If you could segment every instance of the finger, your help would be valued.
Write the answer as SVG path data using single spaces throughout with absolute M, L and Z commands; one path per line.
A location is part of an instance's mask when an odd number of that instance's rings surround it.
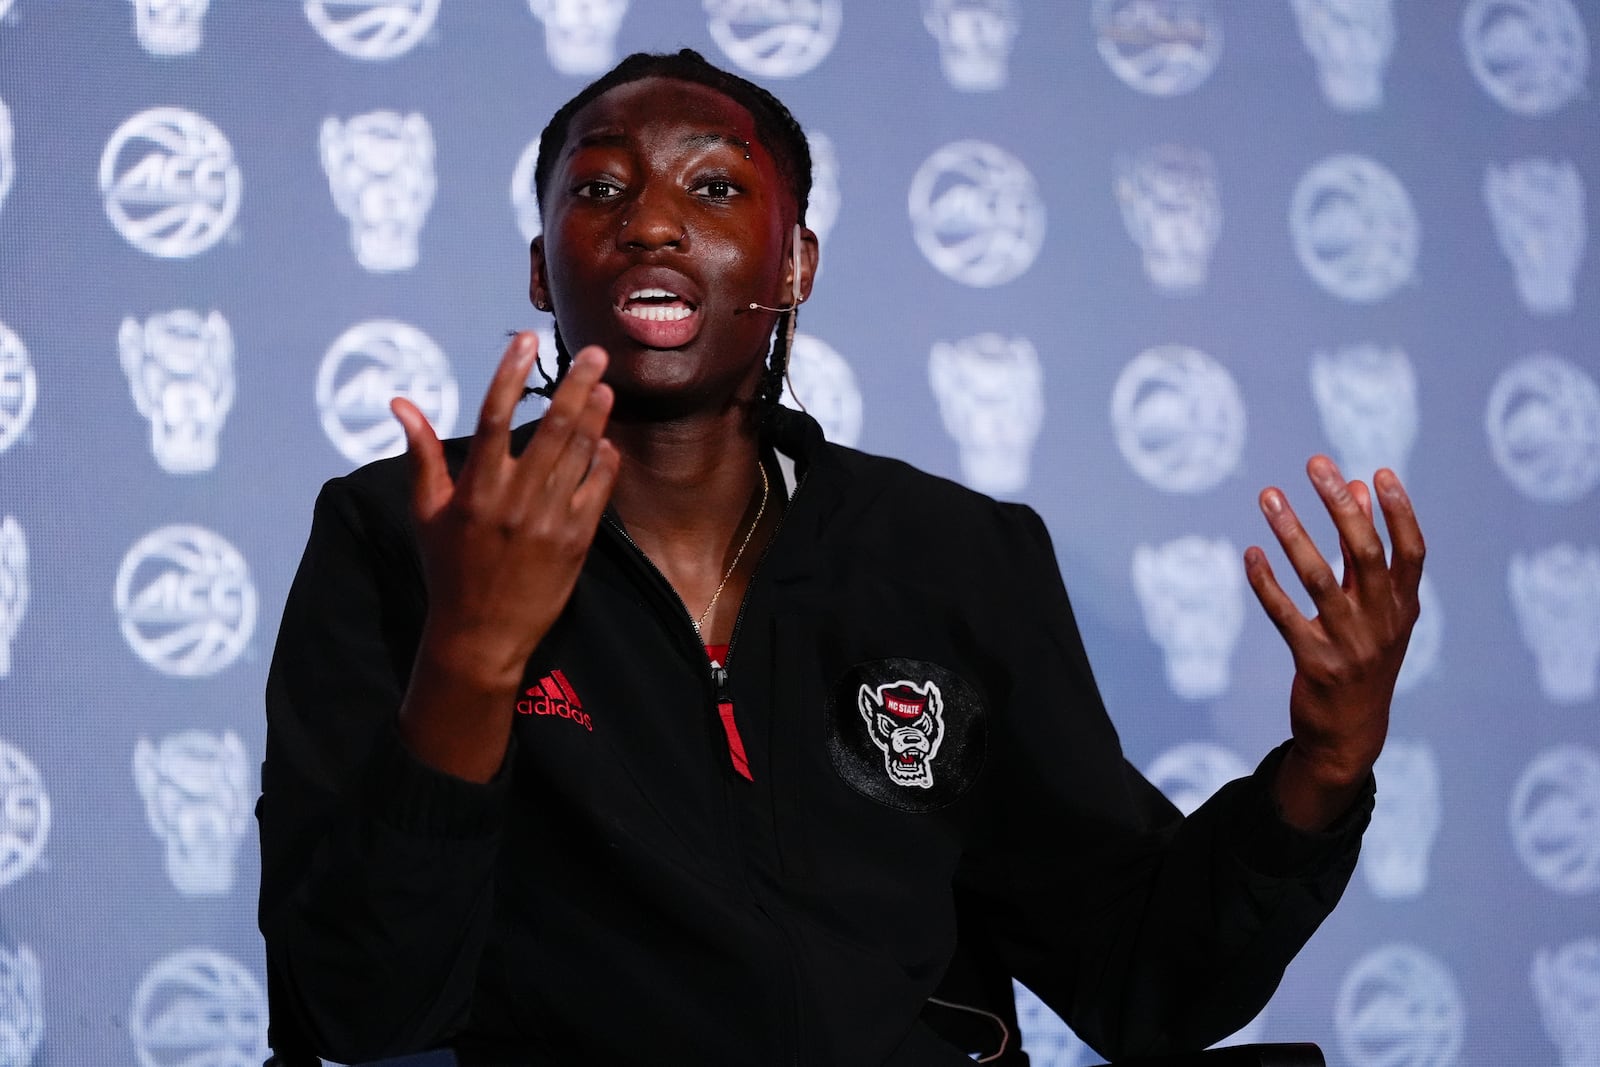
M 593 460 L 581 484 L 571 498 L 574 518 L 591 538 L 608 502 L 620 468 L 620 453 L 612 442 L 602 438 L 595 448 Z
M 1340 541 L 1343 565 L 1341 586 L 1347 593 L 1355 590 L 1356 577 L 1349 546 L 1341 535 Z M 1369 522 L 1372 520 L 1371 498 L 1366 486 L 1361 480 L 1355 480 L 1347 483 L 1358 505 Z
M 1426 552 L 1424 540 L 1410 499 L 1397 475 L 1386 467 L 1374 475 L 1374 482 L 1389 533 L 1392 547 L 1390 570 L 1396 593 L 1406 605 L 1415 606 Z
M 1293 651 L 1297 652 L 1305 643 L 1316 640 L 1313 626 L 1302 614 L 1278 582 L 1265 553 L 1258 546 L 1252 546 L 1245 551 L 1244 561 L 1247 579 L 1256 597 L 1270 620 Z
M 1280 490 L 1270 486 L 1259 495 L 1261 509 L 1302 584 L 1310 595 L 1319 615 L 1330 633 L 1343 633 L 1351 628 L 1354 611 L 1350 598 L 1346 597 L 1337 578 Z
M 588 401 L 568 437 L 566 446 L 554 459 L 546 480 L 538 486 L 530 484 L 529 489 L 542 489 L 553 502 L 564 504 L 570 512 L 574 493 L 590 470 L 610 412 L 614 395 L 609 386 L 599 382 L 589 393 Z
M 462 474 L 463 481 L 475 480 L 485 464 L 509 455 L 509 433 L 515 407 L 523 396 L 523 390 L 537 353 L 537 335 L 530 331 L 524 331 L 517 334 L 503 354 L 487 388 L 480 410 L 477 425 Z
M 531 488 L 543 486 L 548 480 L 550 473 L 578 425 L 593 390 L 603 374 L 608 361 L 607 353 L 598 346 L 589 346 L 578 353 L 551 401 L 530 444 L 519 459 L 519 478 Z
M 1319 454 L 1307 462 L 1307 471 L 1337 529 L 1347 564 L 1347 576 L 1342 588 L 1356 590 L 1364 605 L 1384 605 L 1390 602 L 1392 594 L 1384 547 L 1368 512 L 1363 510 L 1359 497 L 1366 495 L 1366 487 L 1360 483 L 1346 483 L 1331 459 Z M 1354 582 L 1349 579 L 1349 570 L 1354 569 Z
M 411 475 L 411 502 L 415 517 L 422 522 L 429 520 L 448 502 L 453 488 L 443 454 L 443 448 L 435 432 L 419 408 L 411 401 L 401 396 L 391 399 L 390 409 L 401 424 L 407 441 L 407 454 Z

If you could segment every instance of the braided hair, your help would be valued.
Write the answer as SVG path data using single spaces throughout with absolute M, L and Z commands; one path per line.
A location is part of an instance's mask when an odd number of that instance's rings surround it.
M 694 83 L 716 90 L 744 108 L 753 118 L 758 136 L 771 155 L 796 202 L 798 223 L 804 224 L 812 182 L 812 160 L 804 131 L 787 107 L 763 87 L 709 63 L 699 52 L 686 48 L 674 53 L 633 53 L 561 106 L 541 133 L 534 178 L 537 199 L 542 209 L 555 164 L 565 146 L 571 121 L 580 110 L 614 87 L 654 77 Z M 782 394 L 796 322 L 796 308 L 780 312 L 771 351 L 758 391 L 758 404 L 762 411 L 777 404 Z M 545 385 L 527 389 L 529 394 L 551 397 L 573 361 L 556 324 L 555 331 L 557 367 L 553 378 L 539 366 Z

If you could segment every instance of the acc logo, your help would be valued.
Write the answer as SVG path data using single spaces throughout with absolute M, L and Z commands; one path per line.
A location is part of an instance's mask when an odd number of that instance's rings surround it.
M 545 24 L 547 54 L 555 71 L 568 75 L 590 75 L 602 73 L 614 64 L 614 42 L 630 0 L 528 0 L 532 14 Z
M 1509 815 L 1511 834 L 1518 854 L 1529 873 L 1550 890 L 1575 895 L 1600 890 L 1600 756 L 1582 746 L 1569 744 L 1553 747 L 1536 757 L 1518 780 L 1511 801 Z
M 145 803 L 146 819 L 152 831 L 165 843 L 166 872 L 175 888 L 184 897 L 225 895 L 233 886 L 235 853 L 250 823 L 253 793 L 248 760 L 242 742 L 231 730 L 219 735 L 190 729 L 167 737 L 155 744 L 141 737 L 135 749 L 133 763 L 134 781 Z
M 203 319 L 197 311 L 181 309 L 151 316 L 142 326 L 135 318 L 124 318 L 119 333 L 120 358 L 138 412 L 150 421 L 152 450 L 159 465 L 170 473 L 185 474 L 211 470 L 217 463 L 219 434 L 234 398 L 233 339 L 227 321 L 215 310 Z
M 1212 488 L 1234 471 L 1242 453 L 1245 437 L 1245 408 L 1235 382 L 1225 368 L 1205 353 L 1184 345 L 1170 344 L 1150 348 L 1131 361 L 1116 381 L 1111 400 L 1111 419 L 1119 450 L 1137 474 L 1161 491 L 1196 493 Z
M 7 450 L 25 431 L 31 419 L 37 399 L 37 381 L 28 353 L 21 341 L 9 328 L 0 322 L 0 452 Z
M 1582 20 L 1570 0 L 1470 0 L 1462 15 L 1461 37 L 1468 63 L 1479 83 L 1500 105 L 1520 115 L 1540 116 L 1557 110 L 1583 91 L 1588 61 L 1588 43 Z
M 9 111 L 3 100 L 0 100 L 0 207 L 2 207 L 14 179 L 15 167 L 13 151 L 14 133 Z M 3 15 L 3 5 L 0 5 L 0 15 Z
M 37 959 L 28 946 L 18 946 L 14 953 L 0 947 L 0 1065 L 7 1067 L 28 1067 L 41 1044 L 44 1031 L 41 973 Z M 0 15 L 5 6 L 0 3 Z
M 1539 949 L 1531 973 L 1531 984 L 1547 1034 L 1560 1051 L 1562 1063 L 1575 1067 L 1600 1061 L 1600 938 L 1591 937 L 1573 941 L 1554 951 Z
M 1306 271 L 1331 294 L 1352 302 L 1373 302 L 1389 295 L 1412 277 L 1418 252 L 1419 224 L 1405 189 L 1389 170 L 1367 158 L 1350 153 L 1327 158 L 1307 171 L 1294 190 L 1290 213 L 1290 227 L 1297 254 Z
M 1142 544 L 1135 548 L 1132 563 L 1132 580 L 1149 635 L 1163 649 L 1168 686 L 1178 697 L 1192 701 L 1221 696 L 1230 685 L 1230 658 L 1243 627 L 1245 574 L 1238 553 L 1227 539 L 1211 540 L 1192 534 L 1154 547 Z
M 782 401 L 788 406 L 805 411 L 819 422 L 828 441 L 852 448 L 859 442 L 863 421 L 863 400 L 852 369 L 847 361 L 825 342 L 807 335 L 797 334 L 792 348 Z
M 703 0 L 709 31 L 714 41 L 733 62 L 750 73 L 766 77 L 791 77 L 806 73 L 818 65 L 833 49 L 842 23 L 842 0 Z
M 923 0 L 924 26 L 939 44 L 941 62 L 946 80 L 954 89 L 971 92 L 999 90 L 1006 84 L 1008 62 L 1014 40 L 1020 29 L 1020 20 L 1015 0 Z
M 1206 81 L 1219 61 L 1222 44 L 1222 29 L 1211 0 L 1095 0 L 1092 14 L 1099 53 L 1119 79 L 1136 90 L 1155 96 L 1174 96 L 1193 91 Z
M 358 60 L 377 61 L 396 58 L 413 48 L 430 30 L 439 12 L 441 0 L 305 0 L 304 8 L 307 19 L 319 35 L 339 52 Z
M 511 180 L 510 197 L 517 226 L 525 241 L 530 242 L 542 233 L 542 224 L 535 183 L 535 173 L 539 144 L 539 140 L 536 136 L 524 149 L 517 160 Z
M 418 236 L 436 192 L 435 145 L 429 124 L 422 114 L 382 110 L 354 116 L 344 123 L 332 115 L 323 121 L 319 150 L 336 207 L 350 222 L 352 247 L 360 265 L 371 272 L 407 271 L 418 263 Z
M 1539 353 L 1522 359 L 1501 374 L 1490 391 L 1485 427 L 1496 463 L 1514 486 L 1533 501 L 1560 505 L 1577 501 L 1600 481 L 1600 386 L 1579 367 L 1551 353 Z
M 7 515 L 0 523 L 0 678 L 8 677 L 11 667 L 11 644 L 19 630 L 28 605 L 30 593 L 27 569 L 27 546 L 21 527 L 13 516 Z
M 135 992 L 129 1011 L 129 1031 L 140 1067 L 240 1067 L 261 1062 L 268 1054 L 267 1037 L 268 1012 L 265 996 L 253 975 L 232 958 L 209 948 L 189 948 L 160 959 L 145 974 Z
M 1045 210 L 1033 176 L 1019 160 L 992 144 L 971 140 L 951 143 L 935 152 L 917 171 L 909 189 L 908 206 L 915 239 L 925 258 L 950 279 L 974 287 L 992 287 L 1011 281 L 1029 269 L 1043 244 L 1046 228 Z
M 1145 771 L 1146 778 L 1186 816 L 1194 812 L 1226 783 L 1249 774 L 1251 768 L 1232 750 L 1215 742 L 1193 741 L 1178 744 L 1162 752 Z
M 1397 347 L 1385 348 L 1375 344 L 1356 344 L 1331 352 L 1318 352 L 1312 357 L 1310 376 L 1312 391 L 1325 433 L 1338 452 L 1340 467 L 1346 477 L 1366 479 L 1383 466 L 1402 474 L 1417 434 L 1419 421 L 1415 375 L 1406 353 Z
M 1351 3 L 1346 0 L 1294 0 L 1293 8 L 1297 18 L 1301 39 L 1317 64 L 1320 82 L 1325 101 L 1337 109 L 1354 112 L 1376 109 L 1382 104 L 1382 77 L 1395 40 L 1393 0 L 1371 0 L 1365 3 Z
M 10 885 L 31 870 L 40 856 L 48 837 L 51 819 L 51 805 L 38 772 L 29 759 L 19 749 L 0 739 L 0 888 Z
M 1043 371 L 1035 349 L 1028 338 L 986 333 L 952 342 L 935 342 L 930 352 L 929 379 L 947 432 L 957 441 L 964 481 L 973 488 L 988 494 L 1016 493 L 1025 487 L 1029 478 L 1032 448 L 1044 420 Z
M 198 50 L 202 41 L 202 22 L 210 0 L 131 0 L 135 9 L 135 31 L 140 44 L 148 53 L 158 56 L 173 56 L 189 54 Z
M 219 672 L 235 660 L 253 633 L 258 599 L 244 559 L 229 542 L 207 529 L 190 525 L 171 525 L 154 531 L 137 541 L 123 559 L 116 578 L 114 599 L 124 637 L 138 657 L 158 671 L 177 677 L 203 677 Z
M 840 171 L 837 153 L 831 139 L 819 131 L 810 131 L 807 135 L 808 148 L 812 159 L 813 183 L 808 200 L 806 223 L 817 235 L 819 244 L 826 244 L 827 237 L 837 220 L 842 204 L 842 195 L 839 177 Z
M 1600 547 L 1581 550 L 1570 544 L 1560 544 L 1529 555 L 1513 553 L 1508 568 L 1509 593 L 1523 639 L 1535 657 L 1541 691 L 1554 703 L 1573 706 L 1593 699 L 1597 691 L 1597 669 L 1600 665 Z
M 171 107 L 149 109 L 125 121 L 114 133 L 102 153 L 99 182 L 107 215 L 118 232 L 134 247 L 150 255 L 165 258 L 188 258 L 215 245 L 232 224 L 240 206 L 241 176 L 228 140 L 210 121 L 195 113 Z
M 896 658 L 867 662 L 852 667 L 833 685 L 828 723 L 830 752 L 836 771 L 857 791 L 874 800 L 905 812 L 924 812 L 944 807 L 960 798 L 978 778 L 986 753 L 986 709 L 976 691 L 961 677 L 935 663 Z
M 1335 1005 L 1335 1031 L 1347 1059 L 1356 1067 L 1429 1067 L 1455 1063 L 1464 1037 L 1465 1007 L 1455 979 L 1443 964 L 1419 948 L 1405 944 L 1390 944 L 1367 954 L 1352 967 L 1342 982 Z
M 331 441 L 350 462 L 360 464 L 404 451 L 404 431 L 387 406 L 392 397 L 402 396 L 417 404 L 441 438 L 451 434 L 458 407 L 458 388 L 443 352 L 426 334 L 408 324 L 391 320 L 372 320 L 350 328 L 333 343 L 320 365 L 314 392 L 323 428 Z
M 1500 247 L 1512 264 L 1520 297 L 1527 310 L 1543 314 L 1570 311 L 1575 303 L 1575 278 L 1582 261 L 1587 236 L 1585 218 L 1585 192 L 1581 177 L 1571 162 L 1529 158 L 1500 167 L 1490 163 L 1485 172 L 1484 193 Z

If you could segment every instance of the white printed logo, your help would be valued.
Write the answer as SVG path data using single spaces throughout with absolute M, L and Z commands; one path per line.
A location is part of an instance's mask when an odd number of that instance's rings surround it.
M 13 150 L 14 132 L 9 111 L 3 100 L 0 100 L 0 207 L 2 207 L 14 180 L 15 166 Z
M 1203 700 L 1219 696 L 1230 687 L 1230 658 L 1243 627 L 1245 575 L 1239 554 L 1228 540 L 1189 535 L 1155 547 L 1143 543 L 1134 549 L 1131 575 L 1148 634 L 1163 650 L 1168 684 L 1174 694 L 1185 700 Z
M 1600 757 L 1588 748 L 1567 743 L 1547 750 L 1535 758 L 1517 781 L 1509 809 L 1510 830 L 1517 853 L 1530 874 L 1544 886 L 1556 892 L 1577 895 L 1600 890 Z
M 866 724 L 870 738 L 882 752 L 889 781 L 897 786 L 930 789 L 933 785 L 933 761 L 937 757 L 945 732 L 942 694 L 936 683 L 930 680 L 918 683 L 903 679 L 874 687 L 864 684 L 858 690 L 858 710 Z
M 189 948 L 160 959 L 146 972 L 135 992 L 130 1008 L 128 1026 L 140 1067 L 247 1067 L 262 1062 L 269 1053 L 267 1042 L 268 1010 L 265 995 L 253 975 L 237 961 L 210 948 Z
M 538 202 L 535 178 L 540 138 L 536 137 L 525 146 L 514 168 L 510 186 L 510 197 L 517 226 L 524 240 L 530 242 L 542 233 L 542 220 Z
M 51 805 L 38 772 L 28 758 L 18 749 L 0 739 L 0 888 L 10 885 L 31 870 L 39 858 L 47 841 L 51 819 Z
M 1342 982 L 1335 1005 L 1335 1031 L 1346 1058 L 1357 1067 L 1447 1067 L 1455 1062 L 1463 1041 L 1466 1010 L 1453 973 L 1435 958 L 1416 946 L 1395 943 L 1370 952 L 1353 966 Z
M 1036 1067 L 1080 1067 L 1089 1050 L 1062 1020 L 1035 994 L 1020 982 L 1013 980 L 1014 1000 L 1022 1048 L 1028 1055 L 1029 1062 Z
M 1195 292 L 1205 284 L 1210 257 L 1220 235 L 1222 214 L 1214 164 L 1208 152 L 1174 145 L 1161 145 L 1119 162 L 1115 191 L 1128 233 L 1143 252 L 1144 270 L 1155 288 L 1170 295 Z
M 863 400 L 852 369 L 842 356 L 824 342 L 808 335 L 796 334 L 790 355 L 782 403 L 810 414 L 821 426 L 828 441 L 849 447 L 858 445 L 863 423 Z
M 176 890 L 185 897 L 224 895 L 233 887 L 235 855 L 249 826 L 254 792 L 243 742 L 230 730 L 218 735 L 191 729 L 164 738 L 156 745 L 141 736 L 134 751 L 133 772 L 151 830 L 165 843 L 166 870 Z
M 37 401 L 37 380 L 29 355 L 20 338 L 0 322 L 0 454 L 5 451 L 20 438 L 29 425 Z
M 1600 386 L 1579 367 L 1553 354 L 1540 353 L 1524 358 L 1500 374 L 1491 390 L 1485 419 L 1491 453 L 1503 473 L 1520 492 L 1537 503 L 1573 504 L 1600 482 Z
M 1222 28 L 1211 0 L 1095 0 L 1092 13 L 1099 53 L 1119 79 L 1136 90 L 1155 96 L 1175 96 L 1193 91 L 1207 80 L 1219 61 L 1222 45 Z
M 1015 0 L 922 0 L 924 25 L 938 42 L 944 76 L 951 87 L 961 91 L 974 92 L 1000 90 L 1007 82 L 1009 57 L 1021 24 Z
M 1249 775 L 1250 767 L 1232 750 L 1217 743 L 1205 741 L 1191 741 L 1177 744 L 1158 755 L 1145 772 L 1146 778 L 1186 816 L 1191 814 L 1228 782 Z
M 761 77 L 793 77 L 811 71 L 833 50 L 844 17 L 842 0 L 702 0 L 712 38 L 729 59 L 744 70 Z
M 1570 0 L 1471 0 L 1464 9 L 1461 28 L 1462 42 L 1471 71 L 1485 91 L 1506 109 L 1532 118 L 1556 111 L 1583 91 L 1588 61 L 1588 43 L 1582 20 Z
M 27 545 L 20 525 L 14 516 L 8 515 L 0 523 L 0 678 L 8 677 L 11 667 L 11 646 L 21 627 L 27 609 L 30 594 Z
M 120 358 L 137 411 L 151 422 L 151 447 L 158 464 L 169 473 L 182 474 L 212 470 L 218 459 L 218 437 L 235 395 L 233 338 L 226 320 L 215 310 L 203 319 L 197 311 L 181 309 L 152 316 L 141 325 L 135 318 L 124 318 L 119 333 Z
M 1553 952 L 1542 948 L 1536 955 L 1531 974 L 1531 983 L 1546 1033 L 1558 1049 L 1562 1067 L 1595 1067 L 1600 1064 L 1600 937 L 1572 941 Z
M 1561 544 L 1530 555 L 1513 554 L 1507 571 L 1512 604 L 1524 642 L 1535 655 L 1541 692 L 1555 704 L 1579 705 L 1593 699 L 1600 688 L 1596 681 L 1600 668 L 1600 550 L 1592 546 L 1582 551 L 1569 544 Z
M 157 529 L 136 542 L 123 559 L 116 578 L 114 600 L 123 635 L 134 652 L 152 668 L 172 676 L 192 678 L 215 674 L 234 662 L 253 633 L 258 600 L 246 563 L 231 543 L 207 529 L 188 525 L 174 525 Z
M 165 258 L 186 258 L 211 248 L 232 226 L 240 204 L 242 181 L 229 141 L 209 120 L 195 113 L 172 107 L 157 107 L 131 117 L 116 130 L 105 147 L 99 168 L 99 183 L 108 217 L 116 229 L 132 246 L 150 255 Z
M 1575 303 L 1575 279 L 1584 254 L 1586 242 L 1585 191 L 1580 175 L 1570 161 L 1558 162 L 1541 159 L 1525 159 L 1500 167 L 1490 164 L 1485 171 L 1484 192 L 1499 245 L 1512 264 L 1521 301 L 1530 312 L 1545 314 L 1570 311 Z
M 1018 493 L 1028 483 L 1032 448 L 1044 422 L 1043 371 L 1035 349 L 1027 338 L 986 333 L 952 342 L 935 342 L 929 355 L 929 378 L 946 430 L 958 444 L 964 481 L 972 488 L 990 494 Z
M 1344 111 L 1368 111 L 1381 107 L 1383 90 L 1382 78 L 1393 49 L 1395 34 L 1392 0 L 1292 0 L 1302 41 L 1316 62 L 1322 91 L 1327 104 Z
M 413 48 L 431 29 L 440 9 L 441 0 L 305 0 L 304 8 L 307 19 L 319 35 L 339 52 L 359 60 L 378 61 L 396 58 Z
M 819 244 L 824 246 L 841 210 L 842 198 L 838 157 L 832 141 L 825 134 L 812 130 L 806 135 L 812 162 L 812 181 L 805 223 L 817 236 Z
M 1366 303 L 1387 297 L 1413 277 L 1419 244 L 1419 225 L 1408 195 L 1398 179 L 1379 163 L 1359 155 L 1347 154 L 1328 157 L 1307 171 L 1296 187 L 1291 203 L 1290 227 L 1298 258 L 1311 277 L 1332 294 L 1347 301 Z
M 1171 343 L 1146 350 L 1129 363 L 1115 383 L 1111 401 L 1111 419 L 1119 450 L 1136 473 L 1155 488 L 1172 493 L 1200 493 L 1217 485 L 1235 470 L 1243 450 L 1246 426 L 1244 404 L 1232 377 L 1222 365 L 1198 349 Z
M 1430 575 L 1424 573 L 1419 588 L 1419 614 L 1411 634 L 1402 666 L 1396 681 L 1396 692 L 1408 692 L 1433 673 L 1436 667 L 1443 641 L 1444 625 L 1441 606 Z
M 435 194 L 434 142 L 429 124 L 421 114 L 380 110 L 352 117 L 346 124 L 335 117 L 326 118 L 321 128 L 320 153 L 336 208 L 350 221 L 352 247 L 360 265 L 372 272 L 408 270 L 418 261 L 418 237 Z
M 148 53 L 158 56 L 175 56 L 193 53 L 201 47 L 203 21 L 210 0 L 129 0 L 135 10 L 135 28 L 138 41 Z
M 351 463 L 362 464 L 383 457 L 398 455 L 405 449 L 404 431 L 389 409 L 389 400 L 400 395 L 416 404 L 442 439 L 452 432 L 458 408 L 458 388 L 444 354 L 428 336 L 413 326 L 393 320 L 373 320 L 351 327 L 332 344 L 320 365 L 314 393 L 324 431 L 335 446 Z
M 952 143 L 936 151 L 917 171 L 909 188 L 908 204 L 915 240 L 926 258 L 945 276 L 972 287 L 995 287 L 1017 278 L 1031 266 L 1043 243 L 1046 229 L 1045 209 L 1033 176 L 1019 160 L 992 144 L 971 140 Z
M 545 26 L 547 54 L 554 70 L 565 75 L 593 75 L 602 73 L 613 65 L 615 39 L 629 5 L 628 0 L 528 0 L 530 10 Z
M 1402 475 L 1418 432 L 1419 420 L 1416 381 L 1412 366 L 1403 349 L 1360 343 L 1331 352 L 1318 352 L 1312 356 L 1310 372 L 1311 389 L 1325 433 L 1334 446 L 1341 470 L 1347 478 L 1370 479 L 1376 470 L 1387 467 Z
M 29 1067 L 42 1041 L 44 1030 L 44 1021 L 41 974 L 37 958 L 27 946 L 21 945 L 12 953 L 0 946 L 0 1067 Z M 0 4 L 0 16 L 5 5 Z
M 1442 803 L 1439 774 L 1432 748 L 1426 742 L 1403 740 L 1390 736 L 1374 769 L 1378 792 L 1370 825 L 1364 839 L 1359 863 L 1371 892 L 1381 900 L 1410 899 L 1422 893 L 1427 885 L 1429 856 L 1440 827 Z

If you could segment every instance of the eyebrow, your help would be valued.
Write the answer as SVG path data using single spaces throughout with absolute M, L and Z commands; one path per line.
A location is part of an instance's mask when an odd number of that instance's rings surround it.
M 715 132 L 691 133 L 680 140 L 680 146 L 691 148 L 724 145 L 734 149 L 749 157 L 751 142 L 730 134 Z M 578 137 L 571 146 L 574 150 L 595 147 L 626 147 L 630 140 L 625 134 L 613 131 L 599 131 Z

